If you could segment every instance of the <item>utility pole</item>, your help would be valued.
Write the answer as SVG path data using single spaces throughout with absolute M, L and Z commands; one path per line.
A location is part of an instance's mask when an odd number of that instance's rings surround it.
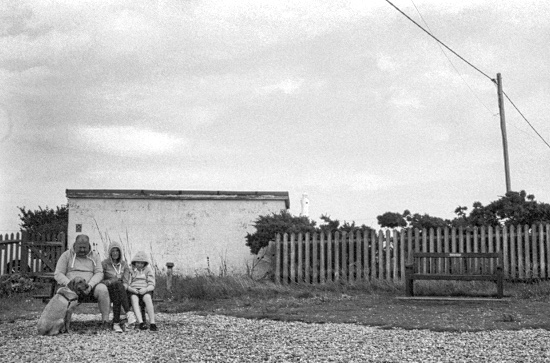
M 501 74 L 497 72 L 497 85 L 498 99 L 500 119 L 502 138 L 505 170 L 506 190 L 507 193 L 511 191 L 511 187 L 509 165 L 508 148 L 507 139 L 505 119 L 504 107 L 502 87 L 502 83 Z

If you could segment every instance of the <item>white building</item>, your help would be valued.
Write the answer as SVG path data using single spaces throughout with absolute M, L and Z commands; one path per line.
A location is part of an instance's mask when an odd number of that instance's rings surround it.
M 125 256 L 128 260 L 140 249 L 150 254 L 154 265 L 162 271 L 168 262 L 175 263 L 174 272 L 185 275 L 209 272 L 243 273 L 254 260 L 255 256 L 251 254 L 245 239 L 246 234 L 255 232 L 253 224 L 259 216 L 277 212 L 290 207 L 289 192 L 207 191 L 106 190 L 66 190 L 69 209 L 68 236 L 69 249 L 78 234 L 88 234 L 93 247 L 104 259 L 110 241 L 120 241 L 126 250 Z

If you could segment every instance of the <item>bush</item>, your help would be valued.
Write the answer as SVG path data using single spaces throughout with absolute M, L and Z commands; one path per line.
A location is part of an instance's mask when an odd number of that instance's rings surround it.
M 254 225 L 257 231 L 253 234 L 248 233 L 246 236 L 246 245 L 249 247 L 252 254 L 257 254 L 263 247 L 267 247 L 269 241 L 273 240 L 277 233 L 311 233 L 315 231 L 316 221 L 311 221 L 308 217 L 302 216 L 298 217 L 291 215 L 287 210 L 282 210 L 279 214 L 274 213 L 271 215 L 259 216 Z
M 30 278 L 26 276 L 15 273 L 17 274 L 4 275 L 0 276 L 0 297 L 8 297 L 15 293 L 21 293 L 30 291 L 36 289 L 36 285 L 34 281 Z

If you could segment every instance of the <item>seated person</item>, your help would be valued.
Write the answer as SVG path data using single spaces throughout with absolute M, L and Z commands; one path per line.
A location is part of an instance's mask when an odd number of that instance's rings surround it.
M 102 329 L 109 329 L 109 323 L 110 301 L 108 289 L 105 284 L 101 283 L 104 275 L 100 258 L 97 252 L 92 251 L 88 236 L 82 234 L 77 236 L 73 246 L 62 254 L 57 262 L 54 277 L 57 283 L 61 286 L 66 286 L 74 277 L 81 277 L 85 279 L 90 287 L 79 297 L 79 301 L 86 301 L 93 297 L 97 300 L 102 317 Z
M 113 331 L 120 333 L 124 332 L 125 325 L 121 323 L 121 319 L 126 319 L 126 316 L 121 316 L 121 307 L 128 316 L 128 325 L 132 325 L 136 320 L 130 308 L 129 300 L 126 291 L 127 285 L 122 281 L 128 281 L 130 272 L 128 264 L 123 257 L 123 248 L 121 243 L 114 241 L 109 244 L 108 251 L 109 257 L 103 260 L 102 265 L 104 273 L 104 278 L 102 282 L 108 288 L 110 299 L 113 305 Z
M 142 316 L 140 309 L 140 302 L 144 303 L 150 323 L 149 330 L 154 331 L 158 330 L 155 320 L 154 308 L 152 298 L 152 293 L 155 287 L 155 275 L 149 263 L 149 260 L 145 252 L 139 250 L 131 261 L 131 265 L 132 267 L 130 272 L 127 290 L 130 294 L 131 301 L 135 315 L 139 324 L 139 329 L 146 330 L 147 326 L 145 322 L 145 316 Z

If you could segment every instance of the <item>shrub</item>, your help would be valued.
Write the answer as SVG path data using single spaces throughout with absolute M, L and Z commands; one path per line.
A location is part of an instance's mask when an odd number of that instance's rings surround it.
M 30 278 L 26 276 L 15 273 L 17 274 L 4 275 L 0 276 L 0 297 L 8 297 L 15 293 L 21 293 L 30 291 L 35 289 L 36 285 L 34 281 Z

